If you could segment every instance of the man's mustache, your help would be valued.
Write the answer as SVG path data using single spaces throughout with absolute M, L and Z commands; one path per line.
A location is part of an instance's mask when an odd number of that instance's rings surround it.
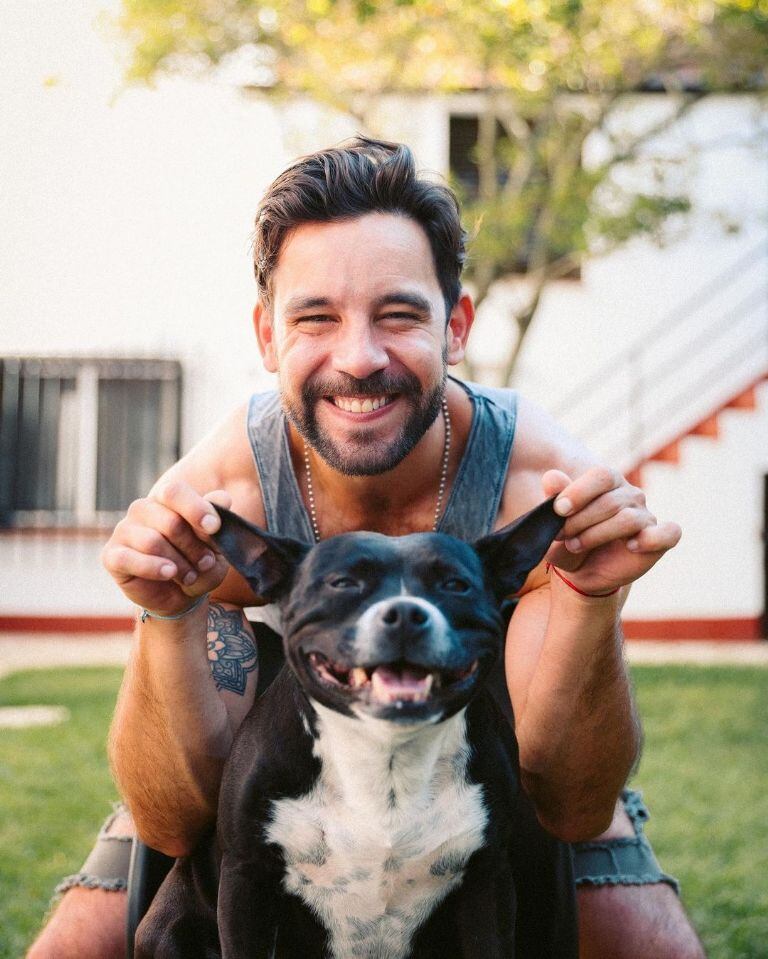
M 409 395 L 416 395 L 422 392 L 421 385 L 417 377 L 409 373 L 390 374 L 382 371 L 374 373 L 362 380 L 347 374 L 340 374 L 332 378 L 318 378 L 305 383 L 302 389 L 302 396 L 305 403 L 331 396 L 358 397 L 376 396 L 395 393 Z

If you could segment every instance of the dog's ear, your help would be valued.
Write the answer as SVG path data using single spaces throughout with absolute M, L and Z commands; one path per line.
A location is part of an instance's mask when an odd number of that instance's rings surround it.
M 556 514 L 553 507 L 554 496 L 533 509 L 502 529 L 477 541 L 474 546 L 483 564 L 487 580 L 499 600 L 512 596 L 523 584 L 528 574 L 542 559 L 565 522 L 564 518 Z
M 221 517 L 221 529 L 211 537 L 231 565 L 244 576 L 256 595 L 266 600 L 273 600 L 290 587 L 295 570 L 311 547 L 292 539 L 275 536 L 260 528 L 251 524 L 226 508 L 214 506 Z

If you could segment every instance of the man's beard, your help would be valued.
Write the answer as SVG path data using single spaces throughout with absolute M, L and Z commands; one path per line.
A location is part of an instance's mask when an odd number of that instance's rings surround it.
M 411 452 L 435 420 L 441 408 L 447 373 L 447 366 L 444 360 L 439 381 L 429 393 L 424 393 L 417 377 L 407 372 L 394 375 L 381 371 L 361 380 L 346 374 L 339 374 L 332 378 L 307 382 L 302 388 L 300 402 L 298 406 L 283 394 L 283 407 L 292 424 L 310 447 L 332 468 L 347 476 L 369 476 L 384 473 L 394 468 Z M 410 410 L 397 437 L 389 444 L 377 439 L 375 428 L 363 426 L 353 432 L 348 440 L 342 446 L 320 428 L 316 414 L 317 404 L 333 396 L 356 397 L 394 395 L 408 404 Z

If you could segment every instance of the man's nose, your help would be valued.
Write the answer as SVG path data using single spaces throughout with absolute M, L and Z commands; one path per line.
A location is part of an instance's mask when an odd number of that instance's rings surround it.
M 389 366 L 389 356 L 379 339 L 375 330 L 367 324 L 361 325 L 343 331 L 334 351 L 333 363 L 335 371 L 346 373 L 357 379 L 364 379 L 372 374 Z

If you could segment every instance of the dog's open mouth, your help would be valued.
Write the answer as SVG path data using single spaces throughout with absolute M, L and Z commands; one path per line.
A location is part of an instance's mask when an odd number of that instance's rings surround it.
M 399 702 L 424 703 L 438 690 L 446 690 L 463 682 L 476 672 L 480 661 L 475 660 L 466 667 L 454 670 L 440 669 L 431 669 L 403 661 L 367 667 L 351 667 L 333 662 L 319 652 L 311 652 L 308 657 L 309 664 L 316 677 L 324 684 L 356 693 L 366 693 L 369 702 L 384 704 Z

